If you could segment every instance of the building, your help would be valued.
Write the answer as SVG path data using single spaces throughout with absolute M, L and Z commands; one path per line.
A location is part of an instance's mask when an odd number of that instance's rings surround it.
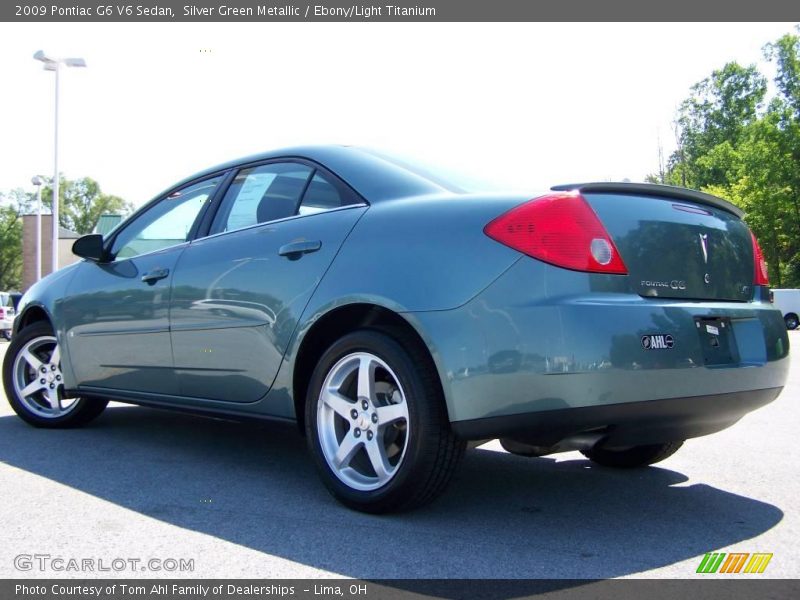
M 37 215 L 23 215 L 23 268 L 22 291 L 27 290 L 36 280 L 36 223 Z M 75 262 L 80 259 L 72 253 L 72 245 L 81 235 L 62 227 L 59 230 L 59 269 Z M 42 237 L 42 278 L 51 272 L 51 232 L 52 214 L 41 214 Z M 115 214 L 104 214 L 100 216 L 94 232 L 105 236 L 123 220 L 123 216 Z
M 123 215 L 113 214 L 102 214 L 100 217 L 94 230 L 94 232 L 104 236 L 114 229 L 123 219 Z
M 36 225 L 37 215 L 23 215 L 23 235 L 22 240 L 23 258 L 22 291 L 27 290 L 36 280 Z M 51 272 L 52 236 L 52 214 L 41 214 L 42 266 L 41 272 L 43 277 Z M 59 269 L 77 261 L 78 257 L 72 254 L 71 248 L 74 241 L 81 235 L 64 228 L 59 228 Z

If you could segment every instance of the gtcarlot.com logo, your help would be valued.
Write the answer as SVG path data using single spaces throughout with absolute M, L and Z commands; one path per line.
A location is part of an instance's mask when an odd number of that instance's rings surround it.
M 14 566 L 18 571 L 61 572 L 193 572 L 195 567 L 194 559 L 176 558 L 150 558 L 124 557 L 109 558 L 53 556 L 49 554 L 21 554 L 14 557 Z

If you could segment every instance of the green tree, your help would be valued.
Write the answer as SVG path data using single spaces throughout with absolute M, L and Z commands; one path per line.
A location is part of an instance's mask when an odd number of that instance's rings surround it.
M 133 205 L 119 197 L 103 193 L 98 183 L 89 177 L 85 177 L 75 180 L 69 180 L 62 177 L 59 182 L 59 225 L 80 234 L 92 233 L 101 215 L 106 214 L 119 214 L 126 215 L 133 211 Z M 43 205 L 50 209 L 52 205 L 52 178 L 42 189 L 42 197 Z
M 692 87 L 688 98 L 680 105 L 676 119 L 678 148 L 671 156 L 663 179 L 668 183 L 701 189 L 732 201 L 746 212 L 745 219 L 760 241 L 769 265 L 770 279 L 774 286 L 800 287 L 800 38 L 795 34 L 788 34 L 764 47 L 765 57 L 776 65 L 776 95 L 767 101 L 766 79 L 754 66 L 743 67 L 735 63 L 729 63 Z
M 746 133 L 747 127 L 756 120 L 767 90 L 766 80 L 753 65 L 745 68 L 732 61 L 692 87 L 690 96 L 680 105 L 676 122 L 678 130 L 678 149 L 671 157 L 670 164 L 674 176 L 680 178 L 679 184 L 699 188 L 711 185 L 722 185 L 731 183 L 736 167 L 736 150 Z
M 29 197 L 22 189 L 12 190 L 8 195 L 0 195 L 0 290 L 14 290 L 21 288 L 22 274 L 22 221 L 20 216 L 29 209 Z
M 88 177 L 72 181 L 62 177 L 60 181 L 60 197 L 59 222 L 61 226 L 81 234 L 92 233 L 101 214 L 117 214 L 128 215 L 133 209 L 132 204 L 116 196 L 104 194 L 97 182 Z M 0 290 L 20 289 L 22 281 L 22 215 L 35 212 L 35 194 L 16 189 L 6 194 L 0 194 Z M 42 188 L 43 212 L 49 212 L 52 202 L 51 179 Z

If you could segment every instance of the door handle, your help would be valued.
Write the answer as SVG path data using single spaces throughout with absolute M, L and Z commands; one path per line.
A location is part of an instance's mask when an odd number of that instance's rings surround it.
M 154 284 L 158 281 L 165 278 L 169 275 L 169 269 L 163 268 L 151 271 L 142 276 L 141 281 L 150 285 Z
M 302 255 L 318 251 L 321 247 L 321 241 L 318 240 L 314 241 L 299 241 L 286 244 L 280 247 L 278 252 L 280 256 L 284 256 L 291 260 L 296 260 L 303 256 Z

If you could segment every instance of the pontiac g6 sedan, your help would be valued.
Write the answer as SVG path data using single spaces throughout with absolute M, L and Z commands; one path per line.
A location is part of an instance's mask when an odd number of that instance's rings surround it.
M 782 315 L 770 305 L 766 266 L 758 245 L 735 205 L 700 192 L 658 185 L 597 183 L 558 186 L 543 195 L 472 194 L 425 169 L 372 151 L 347 147 L 312 147 L 273 152 L 211 168 L 165 191 L 106 236 L 88 235 L 75 242 L 74 253 L 86 259 L 55 273 L 33 286 L 22 299 L 2 373 L 8 399 L 19 416 L 32 425 L 49 428 L 79 426 L 100 415 L 109 400 L 222 415 L 296 421 L 303 431 L 322 480 L 333 495 L 349 507 L 374 513 L 408 509 L 432 500 L 447 485 L 468 442 L 499 438 L 506 450 L 529 457 L 577 449 L 594 462 L 611 467 L 643 467 L 672 455 L 684 440 L 722 430 L 778 396 L 787 378 L 789 343 Z

